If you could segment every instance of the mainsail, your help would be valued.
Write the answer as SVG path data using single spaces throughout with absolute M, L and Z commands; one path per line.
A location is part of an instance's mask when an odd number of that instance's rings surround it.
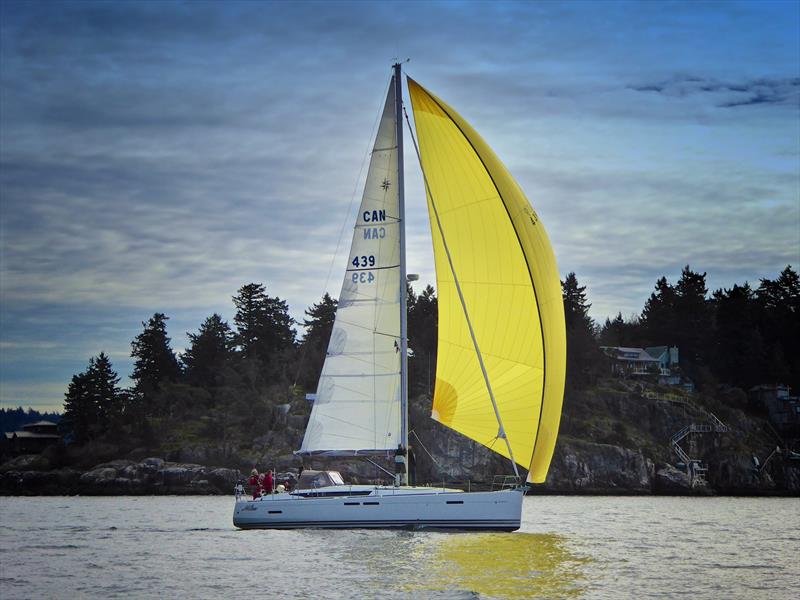
M 395 450 L 402 441 L 400 406 L 401 385 L 400 328 L 401 294 L 406 292 L 401 284 L 397 146 L 395 108 L 395 86 L 392 80 L 379 125 L 352 240 L 347 269 L 341 291 L 331 337 L 300 454 L 355 455 Z
M 437 278 L 439 322 L 436 384 L 433 403 L 433 418 L 510 459 L 505 441 L 498 438 L 500 432 L 444 247 L 445 239 L 498 409 L 515 462 L 529 469 L 528 480 L 543 483 L 553 454 L 560 419 L 565 373 L 566 340 L 560 281 L 554 254 L 542 225 L 518 184 L 478 133 L 449 106 L 408 77 L 408 81 L 428 198 Z

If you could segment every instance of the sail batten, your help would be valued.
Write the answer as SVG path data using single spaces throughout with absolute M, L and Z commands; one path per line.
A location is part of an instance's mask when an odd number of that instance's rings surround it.
M 544 481 L 555 443 L 563 394 L 565 340 L 559 276 L 548 238 L 519 186 L 479 135 L 455 111 L 409 78 L 409 86 L 427 189 L 439 296 L 439 341 L 433 418 L 486 446 L 490 439 L 492 450 L 509 457 L 503 444 L 496 444 L 498 427 L 481 376 L 481 369 L 469 338 L 471 334 L 448 263 L 443 237 L 433 222 L 440 218 L 453 257 L 451 266 L 457 275 L 499 409 L 499 414 L 516 462 L 529 469 L 529 481 Z

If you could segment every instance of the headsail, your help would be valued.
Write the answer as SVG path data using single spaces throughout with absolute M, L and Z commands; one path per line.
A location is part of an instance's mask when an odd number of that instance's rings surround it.
M 355 227 L 346 271 L 331 336 L 314 403 L 300 453 L 338 455 L 364 454 L 394 450 L 401 442 L 400 396 L 401 392 L 400 321 L 401 294 L 406 291 L 400 282 L 400 254 L 397 152 L 394 81 L 390 86 L 373 149 L 363 195 Z
M 482 138 L 451 108 L 408 77 L 408 83 L 428 195 L 436 267 L 439 314 L 438 354 L 433 418 L 507 457 L 506 443 L 498 439 L 498 426 L 472 342 L 430 202 L 435 202 L 459 282 L 515 460 L 529 471 L 529 481 L 544 482 L 553 453 L 560 419 L 564 385 L 566 344 L 562 297 L 556 261 L 546 233 L 518 184 Z

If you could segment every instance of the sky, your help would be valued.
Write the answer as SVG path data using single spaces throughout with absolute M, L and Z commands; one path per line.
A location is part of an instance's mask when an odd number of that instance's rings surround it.
M 586 287 L 594 319 L 638 313 L 661 275 L 675 283 L 685 265 L 706 273 L 709 290 L 776 276 L 788 264 L 800 268 L 800 2 L 176 2 L 2 2 L 0 6 L 0 406 L 60 410 L 69 379 L 102 350 L 128 385 L 132 366 L 130 343 L 153 312 L 165 312 L 173 348 L 180 352 L 205 318 L 215 312 L 232 321 L 232 297 L 244 283 L 263 282 L 269 294 L 287 300 L 295 320 L 326 291 L 338 297 L 375 122 L 384 99 L 393 61 L 409 59 L 406 72 L 457 110 L 479 131 L 516 177 L 549 233 L 562 276 L 572 271 Z M 421 275 L 417 290 L 434 281 L 432 251 L 421 180 L 411 145 L 406 143 L 406 180 L 408 271 Z

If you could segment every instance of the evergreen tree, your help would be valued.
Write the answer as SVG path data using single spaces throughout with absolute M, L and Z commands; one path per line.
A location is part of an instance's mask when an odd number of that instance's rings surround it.
M 706 273 L 693 272 L 688 265 L 683 268 L 681 277 L 675 286 L 670 285 L 664 276 L 656 282 L 656 290 L 647 301 L 642 312 L 643 346 L 675 346 L 679 348 L 680 361 L 683 367 L 697 366 L 705 362 L 709 352 L 709 341 L 711 337 L 711 314 L 706 296 Z
M 761 327 L 767 354 L 767 367 L 763 375 L 765 380 L 789 385 L 796 390 L 800 390 L 800 346 L 797 342 L 800 337 L 800 278 L 789 264 L 775 280 L 761 279 L 756 295 L 760 310 Z
M 409 389 L 418 393 L 423 391 L 430 395 L 433 391 L 436 367 L 438 332 L 438 301 L 433 287 L 428 285 L 419 296 L 415 296 L 409 285 L 408 308 L 408 344 L 412 352 L 409 362 Z
M 667 345 L 672 346 L 678 345 L 675 337 L 677 320 L 675 309 L 675 290 L 668 282 L 665 276 L 656 281 L 655 290 L 646 302 L 641 314 L 640 322 L 643 336 L 642 345 L 647 346 Z
M 580 286 L 574 272 L 570 272 L 562 283 L 562 294 L 564 303 L 565 321 L 567 330 L 581 328 L 592 331 L 593 327 L 593 321 L 588 315 L 588 311 L 591 306 L 587 301 L 585 290 L 587 286 Z
M 98 417 L 91 388 L 91 382 L 88 372 L 83 372 L 73 376 L 65 395 L 64 406 L 64 415 L 60 425 L 64 432 L 72 432 L 75 443 L 82 444 L 90 440 L 96 430 L 97 418 Z
M 166 332 L 166 322 L 169 318 L 161 313 L 155 313 L 148 322 L 142 324 L 144 328 L 143 332 L 137 336 L 131 344 L 132 348 L 131 356 L 136 359 L 133 372 L 131 377 L 135 382 L 134 392 L 145 416 L 153 415 L 158 416 L 169 413 L 170 407 L 163 405 L 169 401 L 162 398 L 162 402 L 157 402 L 157 396 L 162 387 L 168 383 L 178 381 L 181 374 L 181 369 L 177 359 L 170 345 L 170 340 Z
M 289 315 L 287 303 L 279 298 L 273 298 L 267 295 L 262 284 L 251 283 L 240 288 L 233 300 L 237 310 L 233 320 L 238 330 L 234 340 L 240 348 L 244 358 L 255 359 L 267 365 L 280 355 L 294 346 L 295 334 L 292 328 L 294 321 Z
M 567 382 L 574 387 L 580 387 L 590 383 L 591 379 L 600 372 L 602 361 L 601 354 L 594 335 L 594 322 L 588 314 L 590 306 L 586 297 L 586 286 L 580 286 L 574 272 L 570 272 L 561 284 L 564 305 L 567 342 Z
M 118 386 L 120 380 L 106 355 L 102 353 L 90 360 L 87 370 L 74 376 L 65 395 L 63 424 L 62 428 L 73 433 L 76 442 L 81 443 L 109 434 L 119 432 L 123 411 L 124 395 Z
M 675 308 L 677 343 L 680 353 L 681 360 L 686 359 L 695 365 L 699 365 L 707 362 L 709 341 L 711 336 L 711 316 L 707 299 L 706 273 L 693 272 L 687 264 L 682 271 L 681 277 L 675 287 Z
M 640 331 L 639 322 L 635 315 L 629 320 L 625 320 L 620 312 L 613 320 L 607 318 L 600 332 L 599 338 L 601 346 L 624 347 L 632 347 L 639 345 Z
M 747 283 L 742 286 L 735 284 L 731 289 L 717 290 L 713 295 L 714 320 L 713 345 L 710 361 L 715 376 L 720 380 L 746 389 L 759 383 L 765 371 L 766 357 L 763 340 L 759 327 L 759 308 L 753 291 Z
M 233 333 L 228 324 L 222 320 L 221 316 L 216 313 L 206 319 L 200 328 L 197 334 L 187 334 L 191 343 L 190 347 L 182 354 L 181 359 L 185 367 L 186 380 L 190 385 L 211 388 L 219 384 L 225 367 L 229 364 L 233 356 Z
M 234 323 L 238 329 L 235 340 L 244 356 L 250 358 L 257 355 L 262 339 L 266 308 L 266 297 L 264 285 L 252 283 L 240 288 L 233 301 L 237 311 L 234 317 Z

